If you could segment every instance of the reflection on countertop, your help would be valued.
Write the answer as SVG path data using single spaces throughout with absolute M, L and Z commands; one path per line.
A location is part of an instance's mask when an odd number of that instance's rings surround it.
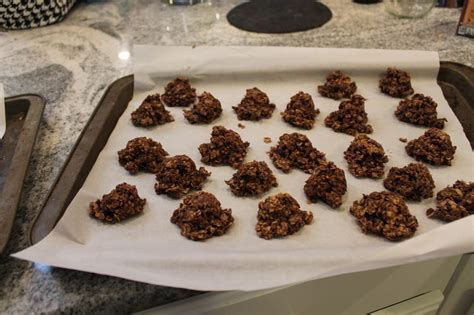
M 7 252 L 12 253 L 28 246 L 27 233 L 65 159 L 107 86 L 116 79 L 132 72 L 132 44 L 175 45 L 256 45 L 435 50 L 439 52 L 440 59 L 464 63 L 472 66 L 474 52 L 471 39 L 454 35 L 460 13 L 460 9 L 433 9 L 423 20 L 398 19 L 387 14 L 381 4 L 367 6 L 355 4 L 347 0 L 323 1 L 333 10 L 333 19 L 321 28 L 300 33 L 273 35 L 250 33 L 239 30 L 228 24 L 225 17 L 230 8 L 243 1 L 208 0 L 201 4 L 190 6 L 170 6 L 159 1 L 139 0 L 113 0 L 78 4 L 63 22 L 48 27 L 23 31 L 0 32 L 0 81 L 4 84 L 7 95 L 37 93 L 45 96 L 48 102 L 29 169 L 20 206 Z M 25 262 L 4 256 L 0 260 L 0 313 L 77 312 L 127 313 L 144 309 L 198 294 L 194 291 L 150 285 L 104 276 L 49 267 L 41 264 Z

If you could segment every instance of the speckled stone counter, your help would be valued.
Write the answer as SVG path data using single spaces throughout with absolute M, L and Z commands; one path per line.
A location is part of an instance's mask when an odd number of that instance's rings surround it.
M 367 6 L 354 4 L 348 0 L 323 1 L 333 10 L 333 19 L 322 28 L 300 33 L 277 35 L 254 34 L 238 30 L 227 23 L 225 16 L 232 7 L 241 1 L 218 0 L 189 7 L 171 7 L 156 0 L 117 0 L 90 3 L 79 3 L 62 23 L 43 28 L 24 31 L 0 32 L 0 81 L 4 84 L 7 96 L 25 93 L 39 93 L 48 100 L 25 184 L 23 194 L 6 255 L 0 258 L 0 313 L 127 313 L 145 309 L 198 294 L 194 291 L 150 285 L 104 276 L 49 267 L 9 258 L 7 254 L 18 251 L 28 246 L 27 233 L 54 180 L 81 131 L 108 85 L 118 78 L 130 73 L 133 56 L 126 58 L 133 44 L 178 45 L 256 45 L 371 48 L 434 50 L 439 52 L 441 60 L 455 61 L 470 65 L 474 62 L 474 47 L 472 39 L 454 36 L 460 9 L 435 9 L 422 20 L 398 19 L 387 14 L 381 4 Z

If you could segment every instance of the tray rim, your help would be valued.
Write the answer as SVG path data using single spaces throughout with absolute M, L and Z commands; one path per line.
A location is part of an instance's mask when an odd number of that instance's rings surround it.
M 29 229 L 28 236 L 29 245 L 31 246 L 39 242 L 43 239 L 34 242 L 33 237 L 33 230 L 34 230 L 39 218 L 44 210 L 44 208 L 48 201 L 52 193 L 55 189 L 57 184 L 60 179 L 63 172 L 70 160 L 91 121 L 93 120 L 97 111 L 105 98 L 112 88 L 114 88 L 117 83 L 123 80 L 134 78 L 133 74 L 119 78 L 109 85 L 107 89 L 104 93 L 98 104 L 92 113 L 88 121 L 81 132 L 74 145 L 70 153 L 65 161 L 52 186 L 51 187 L 45 200 L 41 206 L 41 209 L 38 213 L 34 220 Z M 444 65 L 444 67 L 452 65 L 465 69 L 474 74 L 474 68 L 460 63 L 448 61 L 440 61 L 440 65 L 438 75 Z M 65 213 L 63 211 L 62 214 L 57 218 L 55 223 L 53 229 Z M 466 82 L 470 80 L 464 75 L 462 76 L 466 78 Z M 51 229 L 47 234 L 51 233 Z
M 5 184 L 0 192 L 1 197 L 8 191 L 8 187 L 14 185 L 17 192 L 12 200 L 0 206 L 0 210 L 5 210 L 5 213 L 11 213 L 5 215 L 7 226 L 4 243 L 0 243 L 0 256 L 4 253 L 8 245 L 21 198 L 23 190 L 23 186 L 27 173 L 31 156 L 33 152 L 42 118 L 47 101 L 42 95 L 31 93 L 27 93 L 4 98 L 6 103 L 25 100 L 29 102 L 28 110 L 27 110 L 24 124 L 21 131 L 11 160 L 20 162 L 14 162 L 10 165 L 16 165 L 17 172 L 19 172 L 20 176 L 10 173 L 5 177 L 5 182 L 10 184 Z M 8 207 L 10 210 L 6 211 Z
M 438 76 L 440 71 L 441 73 L 442 67 L 445 69 L 450 69 L 447 71 L 454 71 L 453 69 L 449 68 L 449 66 L 453 66 L 456 67 L 461 68 L 466 71 L 470 73 L 473 77 L 474 80 L 474 67 L 467 66 L 467 65 L 455 62 L 447 61 L 440 61 L 440 66 L 438 74 Z M 456 72 L 460 75 L 464 78 L 465 78 L 467 82 L 471 81 L 469 79 L 471 78 L 467 77 L 464 73 Z M 470 104 L 473 106 L 474 106 L 474 104 Z M 473 84 L 470 85 L 474 85 L 474 82 Z
M 60 169 L 53 183 L 40 207 L 40 211 L 36 214 L 28 230 L 27 234 L 28 244 L 31 246 L 37 243 L 46 237 L 52 230 L 47 233 L 44 237 L 36 242 L 34 242 L 33 237 L 33 232 L 46 206 L 58 183 L 61 179 L 64 172 L 68 165 L 91 123 L 94 119 L 105 99 L 109 94 L 114 87 L 123 81 L 126 81 L 132 79 L 132 82 L 134 82 L 134 74 L 130 74 L 119 78 L 113 81 L 107 88 L 104 92 L 98 103 L 95 107 L 90 116 L 79 135 L 71 150 Z M 54 224 L 53 229 L 65 213 L 63 211 L 56 220 Z

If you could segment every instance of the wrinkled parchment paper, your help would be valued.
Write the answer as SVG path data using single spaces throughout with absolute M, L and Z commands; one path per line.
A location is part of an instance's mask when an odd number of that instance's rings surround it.
M 115 276 L 155 284 L 204 290 L 254 290 L 280 286 L 333 275 L 377 268 L 474 251 L 474 216 L 447 225 L 427 218 L 424 210 L 434 206 L 434 198 L 418 202 L 408 202 L 408 207 L 418 219 L 420 226 L 414 238 L 398 243 L 392 243 L 380 237 L 363 234 L 348 210 L 353 201 L 361 198 L 363 193 L 383 190 L 382 180 L 356 179 L 348 171 L 343 153 L 354 137 L 334 132 L 323 124 L 324 117 L 337 108 L 339 102 L 318 96 L 315 85 L 322 83 L 328 71 L 339 69 L 351 75 L 358 85 L 357 92 L 367 98 L 366 107 L 374 132 L 371 137 L 382 143 L 390 160 L 386 167 L 403 166 L 414 161 L 405 152 L 400 137 L 412 139 L 422 134 L 426 129 L 399 122 L 392 114 L 400 100 L 381 94 L 378 89 L 379 76 L 390 65 L 411 72 L 414 91 L 432 96 L 438 104 L 439 116 L 449 119 L 445 129 L 458 147 L 452 167 L 429 167 L 436 184 L 436 192 L 459 179 L 472 180 L 472 152 L 460 124 L 446 102 L 436 80 L 439 64 L 437 52 L 369 50 L 259 47 L 171 47 L 137 46 L 134 52 L 136 88 L 134 98 L 121 118 L 83 186 L 52 233 L 38 244 L 19 253 L 15 257 L 56 266 Z M 215 194 L 225 208 L 232 207 L 235 223 L 226 235 L 203 242 L 193 242 L 181 236 L 177 227 L 169 222 L 172 214 L 180 202 L 154 193 L 154 176 L 150 174 L 129 175 L 117 162 L 117 153 L 132 137 L 147 136 L 159 141 L 171 155 L 187 153 L 201 167 L 198 145 L 208 141 L 213 125 L 223 125 L 236 131 L 251 144 L 247 159 L 265 160 L 275 173 L 279 186 L 259 198 L 235 198 L 224 183 L 235 172 L 229 167 L 205 167 L 213 173 L 203 189 Z M 297 131 L 306 134 L 318 149 L 345 171 L 349 189 L 339 210 L 332 210 L 323 203 L 307 204 L 303 191 L 304 182 L 308 176 L 297 169 L 286 175 L 274 168 L 266 153 L 282 133 Z M 151 129 L 135 128 L 130 121 L 130 113 L 137 108 L 147 94 L 163 91 L 165 84 L 179 75 L 188 76 L 198 92 L 209 91 L 223 103 L 224 115 L 212 125 L 189 126 L 178 107 L 169 109 L 177 121 Z M 267 241 L 257 237 L 254 229 L 259 201 L 276 192 L 288 192 L 298 200 L 302 208 L 313 212 L 316 220 L 291 237 Z M 144 214 L 120 224 L 105 225 L 88 217 L 88 204 L 123 181 L 136 185 L 141 196 L 147 199 Z M 245 129 L 237 128 L 238 120 L 230 108 L 241 100 L 246 89 L 255 86 L 266 92 L 277 107 L 271 119 L 258 122 L 243 122 Z M 310 93 L 321 112 L 313 129 L 308 131 L 298 130 L 284 123 L 280 116 L 291 96 L 301 90 Z M 274 142 L 267 145 L 262 139 L 268 135 Z
M 5 108 L 4 93 L 4 89 L 2 84 L 0 82 L 0 140 L 2 139 L 5 133 L 6 129 L 6 121 Z

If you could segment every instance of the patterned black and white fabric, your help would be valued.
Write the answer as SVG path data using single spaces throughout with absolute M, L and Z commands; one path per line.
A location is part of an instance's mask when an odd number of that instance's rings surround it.
M 77 0 L 0 0 L 0 27 L 7 29 L 26 29 L 36 27 L 49 25 L 60 21 L 65 17 L 76 1 Z

